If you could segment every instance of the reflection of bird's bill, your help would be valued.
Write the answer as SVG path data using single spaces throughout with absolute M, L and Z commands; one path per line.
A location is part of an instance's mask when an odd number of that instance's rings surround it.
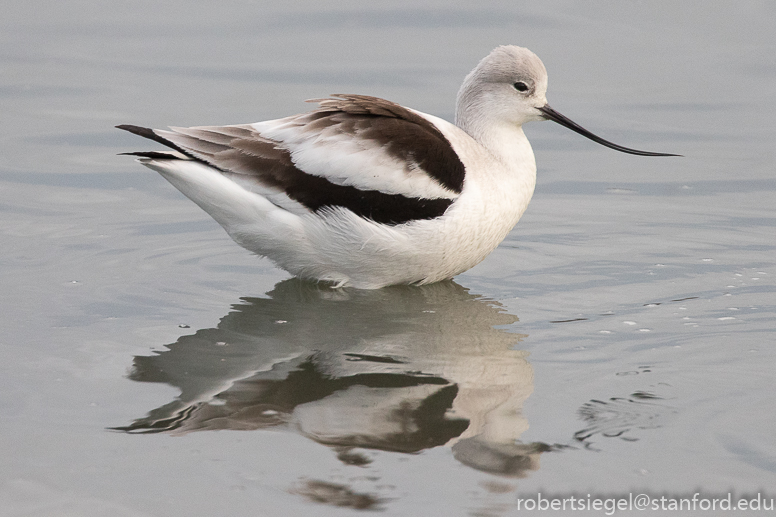
M 535 442 L 527 444 L 517 442 L 509 443 L 492 442 L 476 437 L 459 440 L 452 448 L 455 458 L 462 463 L 481 471 L 513 477 L 525 477 L 528 471 L 540 469 L 540 454 L 554 450 L 552 446 L 539 442 Z

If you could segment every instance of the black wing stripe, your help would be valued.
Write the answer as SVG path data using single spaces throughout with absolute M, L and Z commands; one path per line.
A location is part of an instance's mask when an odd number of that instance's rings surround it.
M 147 152 L 136 152 L 118 153 L 121 155 L 136 156 L 144 158 L 157 159 L 181 159 L 180 155 L 176 155 L 170 152 L 149 151 Z

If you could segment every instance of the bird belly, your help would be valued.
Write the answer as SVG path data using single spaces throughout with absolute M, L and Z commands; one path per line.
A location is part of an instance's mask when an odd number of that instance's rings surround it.
M 525 191 L 525 186 L 502 189 L 495 196 L 492 188 L 483 188 L 474 183 L 470 184 L 442 216 L 395 225 L 380 224 L 363 218 L 344 208 L 332 207 L 300 214 L 290 212 L 272 203 L 262 195 L 249 191 L 214 169 L 198 162 L 182 160 L 141 160 L 143 164 L 155 170 L 215 219 L 239 245 L 259 255 L 267 257 L 280 267 L 295 275 L 312 280 L 331 282 L 336 285 L 370 289 L 397 284 L 424 284 L 448 279 L 476 265 L 495 249 L 516 223 L 528 202 L 510 193 Z

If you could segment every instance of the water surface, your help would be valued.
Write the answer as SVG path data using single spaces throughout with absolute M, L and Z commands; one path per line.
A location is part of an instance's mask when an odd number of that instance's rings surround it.
M 477 5 L 434 2 L 249 4 L 240 2 L 103 4 L 90 2 L 27 2 L 6 8 L 0 29 L 0 231 L 2 296 L 0 422 L 0 515 L 342 515 L 370 509 L 389 515 L 515 515 L 517 498 L 546 494 L 717 493 L 771 491 L 776 479 L 776 394 L 773 389 L 776 324 L 776 233 L 774 8 L 766 2 L 546 3 L 534 6 L 494 2 Z M 520 224 L 486 261 L 449 283 L 374 291 L 332 290 L 300 282 L 236 246 L 212 220 L 158 176 L 117 153 L 148 148 L 146 143 L 112 128 L 120 122 L 151 126 L 245 123 L 307 110 L 301 100 L 340 92 L 378 95 L 451 120 L 460 80 L 494 45 L 525 45 L 539 54 L 550 72 L 549 101 L 555 108 L 604 137 L 636 148 L 684 154 L 684 159 L 652 159 L 616 154 L 551 123 L 526 127 L 540 167 L 536 195 Z

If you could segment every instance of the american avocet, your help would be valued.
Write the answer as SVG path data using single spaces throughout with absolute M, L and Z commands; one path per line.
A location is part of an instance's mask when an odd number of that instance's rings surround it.
M 644 156 L 674 156 L 624 148 L 596 136 L 551 108 L 546 102 L 547 73 L 541 60 L 526 48 L 501 45 L 484 58 L 465 79 L 458 93 L 455 124 L 376 97 L 343 94 L 315 100 L 320 106 L 311 112 L 254 124 L 191 127 L 162 130 L 123 125 L 117 127 L 166 145 L 173 150 L 127 153 L 140 157 L 138 161 L 159 173 L 214 218 L 237 243 L 299 277 L 361 288 L 375 288 L 395 284 L 423 284 L 448 279 L 480 263 L 506 236 L 527 208 L 535 187 L 536 169 L 534 154 L 521 126 L 528 121 L 552 120 L 609 148 Z

